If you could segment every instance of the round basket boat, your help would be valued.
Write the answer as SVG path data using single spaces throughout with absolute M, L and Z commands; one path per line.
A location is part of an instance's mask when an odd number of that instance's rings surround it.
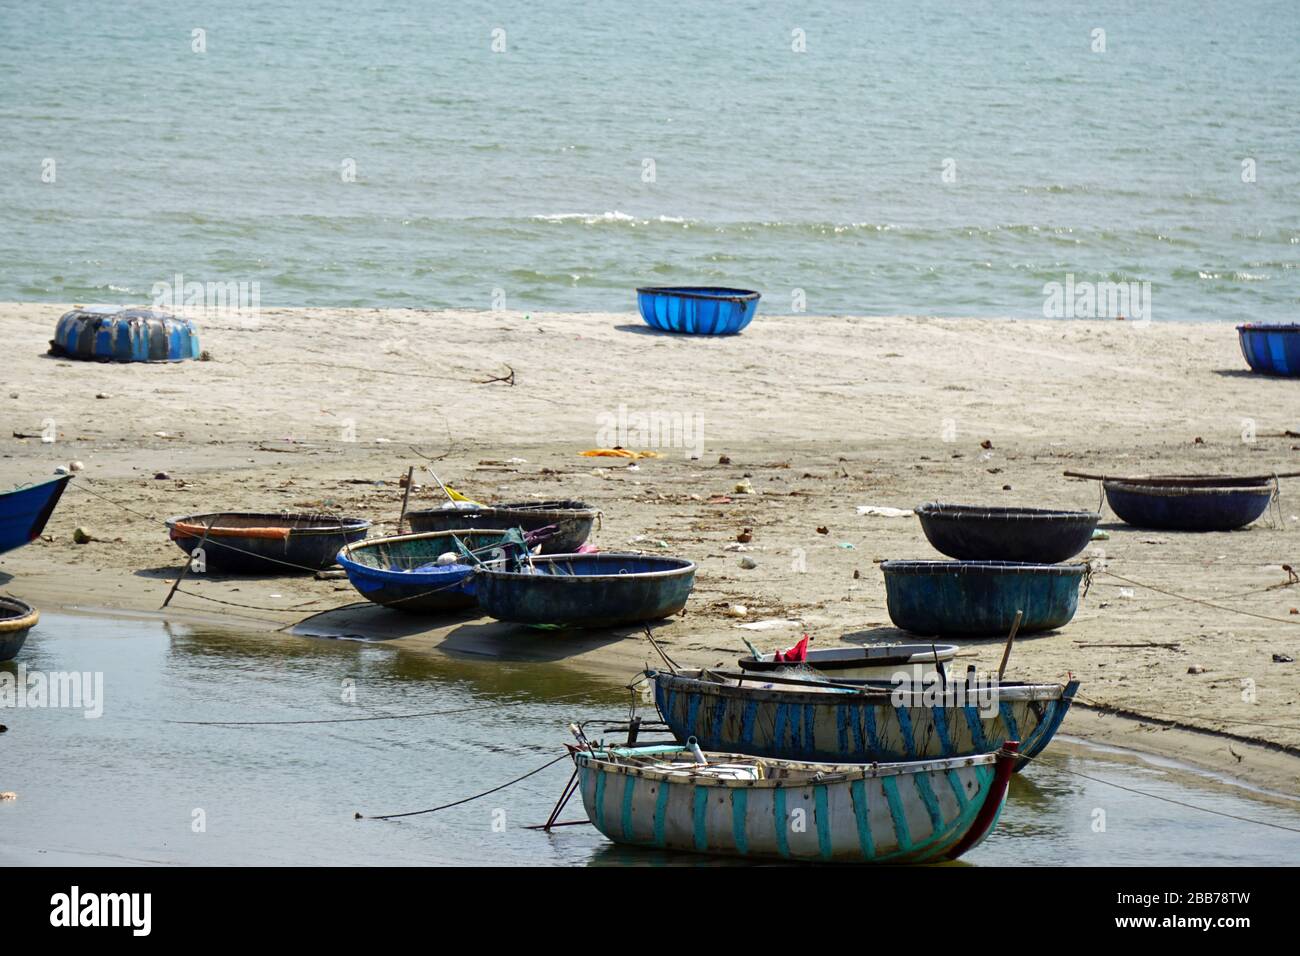
M 657 620 L 681 611 L 693 587 L 696 565 L 689 560 L 634 553 L 543 555 L 518 571 L 479 568 L 475 583 L 479 605 L 488 615 L 499 620 L 543 627 L 606 627 Z
M 39 622 L 39 612 L 29 604 L 15 598 L 7 597 L 0 597 L 0 662 L 13 659 L 25 643 L 28 633 Z
M 738 333 L 750 323 L 755 315 L 761 294 L 755 291 L 720 287 L 644 287 L 637 289 L 639 312 L 644 321 L 652 327 L 669 332 L 708 335 L 725 335 Z
M 1264 514 L 1274 496 L 1275 488 L 1271 481 L 1254 479 L 1245 480 L 1225 478 L 1222 485 L 1180 484 L 1177 475 L 1142 483 L 1103 481 L 1108 504 L 1118 517 L 1126 523 L 1141 528 L 1203 532 L 1232 530 L 1246 526 Z
M 187 554 L 192 554 L 202 541 L 205 570 L 223 573 L 246 574 L 287 574 L 312 572 L 333 566 L 337 553 L 346 545 L 364 538 L 371 523 L 365 519 L 312 514 L 230 512 L 219 512 L 166 518 L 171 539 Z
M 926 503 L 915 509 L 926 537 L 937 550 L 958 560 L 1024 562 L 1052 564 L 1067 560 L 1085 549 L 1100 518 L 1098 512 L 1062 511 L 1026 508 L 992 507 Z
M 554 500 L 537 502 L 517 502 L 491 506 L 447 507 L 407 512 L 407 520 L 414 532 L 443 532 L 459 528 L 518 528 L 527 532 L 554 525 L 558 532 L 542 544 L 542 554 L 575 553 L 588 539 L 600 511 L 585 502 L 573 500 Z
M 1300 324 L 1244 324 L 1237 327 L 1240 346 L 1246 362 L 1253 371 L 1271 375 L 1295 377 L 1300 375 Z
M 914 633 L 929 635 L 1007 636 L 1019 610 L 1023 612 L 1019 633 L 1029 633 L 1061 627 L 1071 620 L 1078 606 L 1079 586 L 1087 571 L 1086 563 L 1050 564 L 980 561 L 885 561 L 881 566 L 885 579 L 889 617 L 896 626 Z
M 436 613 L 476 606 L 474 583 L 475 561 L 461 549 L 469 550 L 482 562 L 505 557 L 507 550 L 518 553 L 511 545 L 519 542 L 520 535 L 504 530 L 476 528 L 465 528 L 442 532 L 412 534 L 369 539 L 347 545 L 337 554 L 337 562 L 346 572 L 350 582 L 362 596 L 377 604 L 410 613 Z M 439 565 L 438 560 L 449 552 L 464 558 L 450 564 Z
M 200 356 L 199 335 L 190 319 L 146 309 L 89 307 L 70 310 L 59 319 L 50 347 L 51 354 L 75 359 L 120 362 L 173 362 L 196 359 Z

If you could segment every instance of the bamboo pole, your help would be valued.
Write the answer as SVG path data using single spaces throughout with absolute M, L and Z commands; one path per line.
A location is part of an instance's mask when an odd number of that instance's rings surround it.
M 1001 662 L 998 671 L 998 679 L 1000 684 L 1006 669 L 1013 643 L 1021 623 L 1023 616 L 1023 610 L 1017 610 L 1016 615 L 1007 640 Z

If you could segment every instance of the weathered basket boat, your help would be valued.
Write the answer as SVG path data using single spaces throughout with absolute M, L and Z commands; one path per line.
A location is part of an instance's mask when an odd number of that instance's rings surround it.
M 856 689 L 839 681 L 823 689 L 797 685 L 763 685 L 760 677 L 742 682 L 696 669 L 672 674 L 650 670 L 645 674 L 653 682 L 658 713 L 680 742 L 695 737 L 701 748 L 793 760 L 863 763 L 971 756 L 999 748 L 1009 739 L 1021 742 L 1017 770 L 1043 750 L 1060 727 L 1080 684 L 1002 682 L 982 699 L 951 681 L 940 706 L 913 706 L 914 697 L 903 698 L 909 706 L 898 706 L 889 682 L 855 682 Z
M 668 332 L 711 335 L 725 335 L 739 333 L 753 320 L 761 294 L 755 291 L 718 287 L 646 287 L 637 289 L 639 312 L 644 321 L 652 327 Z
M 202 541 L 205 570 L 236 574 L 286 574 L 311 572 L 332 566 L 338 553 L 345 545 L 364 538 L 371 523 L 364 519 L 314 514 L 233 512 L 218 512 L 166 518 L 170 537 L 185 553 L 192 554 Z
M 1269 479 L 1237 479 L 1222 477 L 1222 484 L 1185 483 L 1187 479 L 1179 476 L 1166 476 L 1137 483 L 1120 479 L 1103 481 L 1107 502 L 1117 516 L 1127 524 L 1142 528 L 1204 532 L 1232 530 L 1246 526 L 1264 514 L 1276 493 L 1276 485 Z
M 1019 610 L 1023 612 L 1019 633 L 1029 633 L 1061 627 L 1071 620 L 1077 608 L 1080 584 L 1088 568 L 1083 562 L 1050 565 L 1004 562 L 943 561 L 885 561 L 881 566 L 885 580 L 888 613 L 896 626 L 915 633 L 933 635 L 1007 636 Z
M 72 309 L 59 319 L 50 347 L 51 354 L 77 359 L 122 362 L 174 362 L 198 358 L 201 353 L 197 329 L 189 319 L 149 309 L 98 307 Z
M 0 597 L 0 661 L 6 661 L 14 658 L 25 643 L 28 633 L 39 622 L 39 612 L 29 604 L 15 598 L 7 597 Z
M 35 540 L 40 536 L 72 476 L 65 475 L 36 484 L 0 493 L 0 554 L 15 549 Z
M 1244 324 L 1236 327 L 1239 335 L 1239 343 L 1246 362 L 1253 371 L 1265 374 L 1283 376 L 1300 376 L 1300 324 Z
M 948 665 L 955 657 L 959 647 L 949 644 L 892 644 L 855 647 L 839 647 L 808 651 L 802 665 L 816 670 L 836 679 L 888 679 L 899 670 L 906 669 L 910 674 L 918 667 L 922 675 L 933 672 Z M 737 662 L 743 671 L 760 674 L 800 665 L 776 660 L 771 653 L 757 657 L 743 657 Z
M 517 502 L 491 506 L 424 509 L 407 512 L 407 520 L 414 532 L 441 532 L 462 528 L 518 528 L 527 532 L 550 526 L 556 527 L 556 533 L 542 544 L 542 554 L 575 553 L 588 539 L 599 510 L 584 502 L 573 500 L 553 500 L 538 502 Z
M 607 627 L 657 620 L 681 611 L 693 587 L 696 565 L 689 560 L 636 553 L 616 553 L 541 556 L 517 571 L 479 568 L 475 584 L 480 608 L 497 620 L 540 626 L 563 627 Z
M 360 594 L 376 604 L 413 613 L 442 612 L 476 606 L 474 572 L 480 562 L 503 561 L 527 548 L 524 536 L 517 531 L 467 528 L 443 532 L 402 535 L 365 540 L 344 546 L 337 555 L 337 562 L 345 571 L 351 584 Z M 453 564 L 438 566 L 439 557 L 449 553 L 459 554 L 462 559 Z
M 998 752 L 960 758 L 863 765 L 797 762 L 725 753 L 704 753 L 705 765 L 696 764 L 689 749 L 673 746 L 592 749 L 571 747 L 583 802 L 590 820 L 603 835 L 618 843 L 673 850 L 779 860 L 866 863 L 922 863 L 956 859 L 986 838 L 995 826 L 1004 801 L 1015 758 L 1016 742 L 1009 742 Z
M 1090 512 L 925 503 L 915 509 L 926 537 L 937 550 L 959 560 L 1004 561 L 1053 564 L 1067 560 L 1086 549 L 1101 514 Z

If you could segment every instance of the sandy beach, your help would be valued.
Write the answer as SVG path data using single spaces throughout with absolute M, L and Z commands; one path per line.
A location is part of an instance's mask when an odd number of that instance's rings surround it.
M 691 558 L 700 568 L 688 611 L 656 628 L 656 636 L 680 663 L 714 664 L 742 653 L 744 636 L 767 650 L 811 633 L 817 646 L 906 640 L 889 622 L 878 560 L 937 557 L 914 518 L 859 514 L 860 505 L 906 510 L 926 500 L 1086 509 L 1099 505 L 1098 483 L 1062 478 L 1065 469 L 1114 473 L 1188 472 L 1266 474 L 1300 467 L 1300 404 L 1293 381 L 1249 374 L 1229 324 L 859 318 L 763 315 L 740 337 L 712 339 L 655 335 L 634 315 L 265 308 L 257 318 L 199 318 L 207 361 L 170 365 L 114 365 L 69 361 L 44 354 L 62 304 L 4 304 L 0 316 L 7 352 L 0 402 L 0 486 L 33 481 L 75 461 L 84 464 L 39 542 L 0 558 L 0 588 L 42 607 L 156 614 L 183 559 L 160 519 L 207 510 L 323 510 L 373 519 L 375 535 L 395 530 L 407 466 L 432 465 L 445 482 L 481 500 L 583 498 L 604 511 L 594 542 L 604 550 L 641 549 Z M 1285 564 L 1300 566 L 1300 505 L 1285 481 L 1277 507 L 1246 531 L 1199 535 L 1133 530 L 1107 512 L 1089 557 L 1099 568 L 1073 622 L 1062 630 L 1017 641 L 1008 676 L 1046 681 L 1076 675 L 1083 687 L 1063 733 L 1176 758 L 1282 792 L 1300 793 L 1300 671 L 1273 656 L 1300 657 L 1300 585 L 1289 585 Z M 299 641 L 306 632 L 390 640 L 398 653 L 552 660 L 615 680 L 629 680 L 653 653 L 637 632 L 558 634 L 521 630 L 469 614 L 452 619 L 420 618 L 358 604 L 348 582 L 307 577 L 239 579 L 193 576 L 165 614 L 266 631 L 266 641 Z M 627 423 L 626 445 L 660 453 L 635 462 L 579 455 L 614 438 Z M 961 662 L 996 669 L 1001 641 L 966 642 Z M 417 470 L 411 508 L 442 502 L 427 471 Z M 656 437 L 637 429 L 638 415 L 667 425 Z M 739 623 L 787 621 L 767 630 L 739 630 Z M 753 540 L 738 552 L 735 538 L 748 527 Z M 74 544 L 77 526 L 94 539 Z

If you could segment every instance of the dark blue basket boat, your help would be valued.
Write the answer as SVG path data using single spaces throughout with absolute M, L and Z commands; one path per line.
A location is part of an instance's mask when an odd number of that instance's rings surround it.
M 723 335 L 739 333 L 753 320 L 761 294 L 755 291 L 718 287 L 646 287 L 637 289 L 639 311 L 644 321 L 650 326 L 668 332 L 711 335 Z
M 575 553 L 585 543 L 600 512 L 589 504 L 574 500 L 553 500 L 534 502 L 517 502 L 491 506 L 425 509 L 407 512 L 407 521 L 414 532 L 439 532 L 463 528 L 518 528 L 527 532 L 550 526 L 556 527 L 556 533 L 542 543 L 542 554 Z
M 1117 516 L 1126 523 L 1141 528 L 1203 532 L 1232 530 L 1246 526 L 1264 514 L 1275 494 L 1275 484 L 1266 480 L 1224 478 L 1222 485 L 1208 486 L 1203 483 L 1180 485 L 1177 475 L 1161 479 L 1152 479 L 1137 483 L 1118 481 L 1103 481 L 1107 501 Z
M 513 572 L 482 568 L 477 572 L 475 585 L 480 606 L 491 617 L 504 621 L 547 627 L 606 627 L 657 620 L 681 611 L 693 587 L 696 565 L 689 560 L 632 553 L 603 553 L 599 554 L 555 555 L 533 558 L 532 565 Z
M 200 545 L 207 528 L 207 538 L 203 545 L 205 569 L 219 573 L 280 575 L 311 572 L 331 567 L 338 553 L 345 545 L 364 538 L 370 525 L 369 520 L 315 514 L 227 512 L 166 518 L 171 539 L 189 555 Z
M 0 554 L 22 546 L 39 537 L 72 475 L 65 475 L 33 485 L 0 494 Z
M 973 506 L 927 503 L 915 509 L 926 537 L 937 550 L 959 560 L 1020 562 L 1052 564 L 1067 560 L 1085 549 L 1100 518 L 1098 513 L 1020 508 Z
M 1240 345 L 1244 357 L 1252 370 L 1266 374 L 1282 376 L 1300 376 L 1300 324 L 1255 325 L 1245 324 L 1237 327 Z
M 470 550 L 482 562 L 516 555 L 522 545 L 522 534 L 503 530 L 471 528 L 370 539 L 346 546 L 337 554 L 337 562 L 346 572 L 350 582 L 362 596 L 377 604 L 412 613 L 436 613 L 476 606 L 474 575 L 477 563 L 461 549 Z M 439 557 L 448 553 L 460 554 L 464 559 L 449 565 L 436 565 Z
M 1018 611 L 1024 611 L 1019 633 L 1029 633 L 1061 627 L 1071 620 L 1077 609 L 1080 584 L 1088 568 L 1084 562 L 1052 565 L 1006 562 L 947 561 L 885 561 L 881 566 L 885 578 L 888 612 L 895 626 L 922 635 L 1007 636 Z
M 174 362 L 198 358 L 200 354 L 198 331 L 189 319 L 146 309 L 118 309 L 91 307 L 69 311 L 60 318 L 50 348 L 52 354 L 78 359 L 123 362 Z
M 39 620 L 39 612 L 25 602 L 9 597 L 0 597 L 0 662 L 13 659 L 25 643 L 28 633 Z

